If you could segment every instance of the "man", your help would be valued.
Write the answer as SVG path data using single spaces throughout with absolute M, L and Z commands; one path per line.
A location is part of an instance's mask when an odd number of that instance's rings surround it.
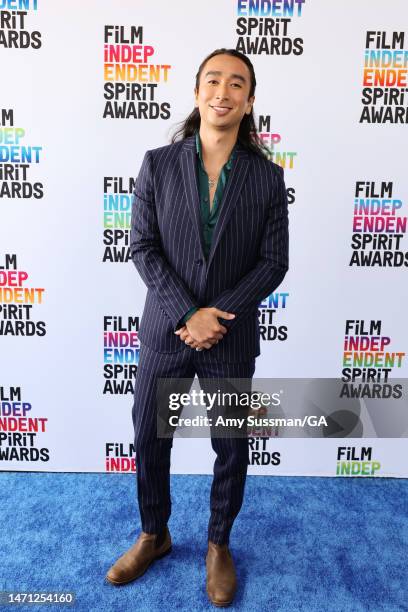
M 172 439 L 157 437 L 156 385 L 159 378 L 193 379 L 196 373 L 199 380 L 226 377 L 251 379 L 255 369 L 255 359 L 260 353 L 258 306 L 282 281 L 288 268 L 288 220 L 287 201 L 282 169 L 268 160 L 256 132 L 253 114 L 255 75 L 250 59 L 235 50 L 218 49 L 204 59 L 196 76 L 195 108 L 181 128 L 182 140 L 146 153 L 135 187 L 132 215 L 131 244 L 132 259 L 148 289 L 139 335 L 141 348 L 134 395 L 133 418 L 135 434 L 138 499 L 143 531 L 137 541 L 109 570 L 106 578 L 113 584 L 124 584 L 142 575 L 151 563 L 171 551 L 171 540 L 167 525 L 171 509 L 169 478 Z M 248 461 L 248 438 L 218 438 L 212 436 L 212 446 L 217 455 L 211 492 L 211 513 L 208 529 L 207 592 L 211 602 L 220 607 L 232 602 L 237 586 L 236 574 L 229 546 L 231 528 L 242 504 Z

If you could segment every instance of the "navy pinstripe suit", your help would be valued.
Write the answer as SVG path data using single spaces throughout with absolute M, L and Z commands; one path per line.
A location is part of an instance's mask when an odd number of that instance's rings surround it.
M 252 378 L 255 367 L 255 357 L 260 354 L 258 304 L 279 286 L 288 268 L 288 208 L 282 168 L 248 150 L 238 142 L 234 161 L 220 205 L 220 214 L 214 232 L 208 261 L 204 256 L 201 226 L 195 142 L 193 136 L 182 141 L 146 152 L 135 186 L 132 213 L 130 249 L 133 261 L 148 290 L 139 332 L 141 347 L 132 412 L 135 434 L 138 498 L 143 531 L 156 534 L 166 523 L 170 515 L 169 469 L 172 439 L 157 439 L 156 428 L 155 382 L 159 377 L 202 378 L 240 377 Z M 212 446 L 217 454 L 211 497 L 211 513 L 208 538 L 216 543 L 228 543 L 232 524 L 241 507 L 248 462 L 248 440 L 244 438 L 212 438 Z M 213 306 L 235 314 L 235 320 L 220 320 L 229 329 L 221 341 L 210 349 L 198 352 L 185 345 L 174 332 L 185 314 L 193 307 Z

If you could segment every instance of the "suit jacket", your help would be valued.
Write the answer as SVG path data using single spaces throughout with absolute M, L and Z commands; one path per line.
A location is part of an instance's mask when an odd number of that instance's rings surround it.
M 148 151 L 145 155 L 133 192 L 130 244 L 131 257 L 148 290 L 139 332 L 140 341 L 158 352 L 171 353 L 183 350 L 190 350 L 174 332 L 181 324 L 181 319 L 192 306 L 205 307 L 214 306 L 237 315 L 234 320 L 220 320 L 229 329 L 221 341 L 208 350 L 215 359 L 230 362 L 247 361 L 260 354 L 260 339 L 258 317 L 258 306 L 282 281 L 288 269 L 288 207 L 282 168 L 248 150 L 237 141 L 236 156 L 220 204 L 220 211 L 207 262 L 203 252 L 195 141 L 194 135 L 176 143 Z

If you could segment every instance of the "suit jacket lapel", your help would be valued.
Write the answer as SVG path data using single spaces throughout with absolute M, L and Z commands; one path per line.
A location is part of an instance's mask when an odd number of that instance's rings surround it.
M 207 270 L 208 270 L 221 237 L 227 225 L 238 199 L 248 173 L 249 163 L 249 155 L 245 148 L 238 142 L 236 146 L 236 154 L 224 191 L 222 199 L 220 203 L 220 212 L 214 232 L 207 264 Z M 181 170 L 187 198 L 187 207 L 195 230 L 198 237 L 203 260 L 205 259 L 204 254 L 204 248 L 201 224 L 201 217 L 197 169 L 197 158 L 195 142 L 195 137 L 191 136 L 184 140 L 181 156 Z
M 195 137 L 191 136 L 184 140 L 181 156 L 181 167 L 183 182 L 186 194 L 187 207 L 200 244 L 201 253 L 203 261 L 205 260 L 203 239 L 201 227 L 201 221 L 200 202 L 198 186 L 198 181 L 197 164 L 195 142 Z
M 215 251 L 224 232 L 239 197 L 247 176 L 249 165 L 249 157 L 248 153 L 242 145 L 238 141 L 236 151 L 236 156 L 233 162 L 232 166 L 224 191 L 220 204 L 220 210 L 218 219 L 214 231 L 212 239 L 211 247 L 208 259 L 208 269 L 214 256 Z

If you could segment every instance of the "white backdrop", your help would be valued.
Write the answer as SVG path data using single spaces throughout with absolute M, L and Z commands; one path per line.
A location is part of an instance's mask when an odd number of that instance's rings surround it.
M 244 48 L 254 64 L 257 80 L 255 115 L 263 118 L 260 128 L 278 163 L 284 166 L 290 205 L 290 270 L 275 295 L 276 311 L 271 314 L 270 340 L 263 339 L 254 377 L 341 377 L 343 365 L 343 347 L 347 321 L 382 322 L 372 336 L 390 337 L 388 351 L 402 353 L 390 376 L 406 377 L 407 322 L 407 259 L 403 265 L 349 265 L 352 255 L 353 216 L 357 182 L 392 185 L 383 198 L 402 201 L 396 216 L 407 217 L 408 191 L 406 168 L 408 32 L 400 30 L 408 17 L 406 1 L 361 0 L 352 6 L 323 0 L 253 2 L 262 12 L 250 15 L 249 1 L 209 0 L 201 5 L 182 0 L 175 2 L 139 0 L 34 1 L 1 0 L 1 40 L 0 179 L 1 191 L 0 258 L 0 469 L 44 471 L 106 471 L 107 444 L 125 459 L 108 471 L 132 470 L 128 449 L 133 437 L 129 385 L 114 393 L 104 392 L 104 317 L 120 317 L 126 331 L 137 332 L 146 290 L 132 262 L 103 261 L 111 216 L 104 217 L 104 195 L 113 195 L 112 177 L 118 177 L 129 194 L 129 180 L 136 177 L 145 151 L 168 143 L 173 129 L 193 108 L 194 78 L 201 60 L 216 47 Z M 251 442 L 263 450 L 265 465 L 257 465 L 253 452 L 249 474 L 335 475 L 339 447 L 353 447 L 358 458 L 362 447 L 370 449 L 370 460 L 380 463 L 376 476 L 408 476 L 407 424 L 401 424 L 399 438 L 378 438 L 362 403 L 362 423 L 344 439 L 273 439 Z M 113 81 L 104 79 L 105 26 L 129 38 L 133 25 L 138 33 L 134 42 L 150 53 L 146 64 L 157 66 L 158 81 L 146 79 L 147 107 L 152 118 L 139 117 L 140 105 L 135 101 L 136 117 L 120 118 L 106 116 L 105 84 L 112 88 Z M 371 87 L 374 71 L 364 74 L 366 45 L 388 62 L 386 78 L 399 79 L 390 112 L 380 102 L 366 113 L 382 113 L 377 123 L 362 122 L 364 86 Z M 172 456 L 172 473 L 211 473 L 214 457 L 209 440 L 176 440 Z M 394 237 L 387 246 L 393 264 L 396 251 L 406 254 L 408 242 L 403 225 L 399 241 Z M 276 30 L 264 38 L 254 29 L 248 42 L 244 28 L 268 24 Z M 395 106 L 401 107 L 402 122 L 390 122 Z M 377 97 L 391 91 L 377 83 Z M 257 45 L 257 53 L 249 53 L 248 44 Z M 23 288 L 38 289 L 24 297 Z M 274 338 L 276 326 L 284 339 Z M 17 278 L 15 270 L 28 274 Z M 106 44 L 116 43 L 111 35 Z

